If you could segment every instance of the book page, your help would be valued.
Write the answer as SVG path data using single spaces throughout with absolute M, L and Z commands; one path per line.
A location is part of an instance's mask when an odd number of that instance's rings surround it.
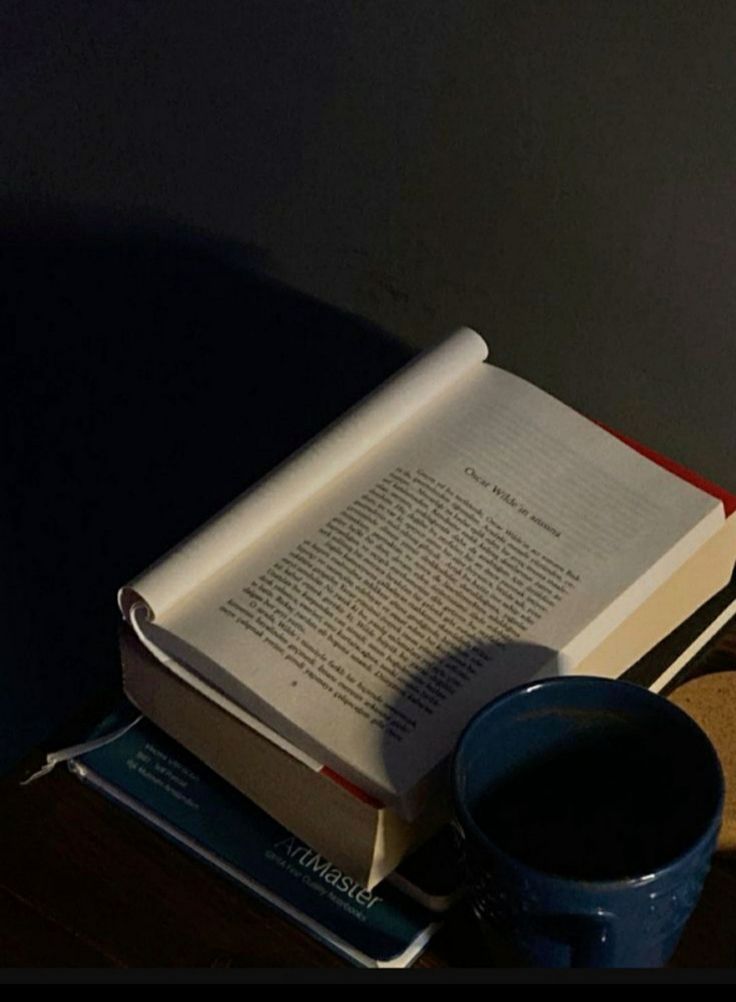
M 501 691 L 536 676 L 569 670 L 724 523 L 721 503 L 655 465 L 540 390 L 499 369 L 481 364 L 319 491 L 287 521 L 262 534 L 243 555 L 155 621 L 156 641 L 208 679 L 226 698 L 244 706 L 303 749 L 391 803 L 401 799 L 448 753 L 470 715 Z
M 119 604 L 127 619 L 133 602 L 144 602 L 150 619 L 159 616 L 245 551 L 255 541 L 289 517 L 316 492 L 340 476 L 386 437 L 423 410 L 426 405 L 440 397 L 487 357 L 487 343 L 473 330 L 461 328 L 437 346 L 419 355 L 306 445 L 127 586 L 120 591 Z

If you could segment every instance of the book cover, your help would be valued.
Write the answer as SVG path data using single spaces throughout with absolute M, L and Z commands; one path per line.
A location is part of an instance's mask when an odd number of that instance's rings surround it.
M 371 967 L 404 967 L 414 962 L 438 927 L 438 916 L 385 881 L 369 892 L 242 796 L 150 723 L 141 719 L 135 726 L 111 742 L 75 757 L 68 765 L 74 774 L 290 918 L 339 954 L 357 965 Z M 126 707 L 104 720 L 90 737 L 97 738 L 120 728 L 134 713 Z

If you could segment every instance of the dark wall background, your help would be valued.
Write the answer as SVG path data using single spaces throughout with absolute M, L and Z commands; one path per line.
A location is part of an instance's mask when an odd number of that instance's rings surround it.
M 154 242 L 173 229 L 215 242 L 231 276 L 251 261 L 298 288 L 395 333 L 409 346 L 427 345 L 461 322 L 474 325 L 488 336 L 495 359 L 581 408 L 736 488 L 734 373 L 736 365 L 736 5 L 728 2 L 491 2 L 487 0 L 234 0 L 158 2 L 2 0 L 0 54 L 2 215 L 6 250 L 17 265 L 17 244 L 32 248 L 40 232 L 65 233 L 52 253 L 25 265 L 26 308 L 45 288 L 70 234 L 91 226 L 101 247 L 132 227 Z M 84 322 L 120 350 L 129 329 L 109 320 L 121 303 L 130 314 L 136 283 L 119 281 L 113 295 L 100 293 Z M 130 321 L 144 342 L 166 326 L 173 346 L 183 316 L 171 304 L 181 294 L 165 284 L 164 302 Z M 70 295 L 54 286 L 68 310 L 55 336 L 66 337 L 85 302 L 84 261 Z M 268 374 L 278 362 L 261 352 L 255 323 L 248 326 L 248 360 Z M 44 338 L 54 325 L 48 301 L 39 321 L 22 321 L 23 339 Z M 218 338 L 223 315 L 203 311 L 196 337 Z M 234 307 L 232 331 L 248 323 L 249 306 Z M 327 345 L 315 320 L 307 345 Z M 146 434 L 156 441 L 162 431 L 149 421 Z
M 736 7 L 730 2 L 551 2 L 463 0 L 435 4 L 421 0 L 235 0 L 231 2 L 7 1 L 2 4 L 3 183 L 8 197 L 55 205 L 94 206 L 133 216 L 163 216 L 263 248 L 280 275 L 307 291 L 371 318 L 416 345 L 435 339 L 458 322 L 474 323 L 489 336 L 498 362 L 525 373 L 571 401 L 722 478 L 736 469 L 732 400 L 722 385 L 736 363 L 736 127 Z

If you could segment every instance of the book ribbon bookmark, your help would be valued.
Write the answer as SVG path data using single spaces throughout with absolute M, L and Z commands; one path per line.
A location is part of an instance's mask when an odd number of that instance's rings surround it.
M 140 714 L 124 726 L 99 737 L 88 741 L 61 749 L 47 754 L 45 763 L 42 767 L 25 779 L 20 782 L 21 787 L 27 785 L 48 774 L 59 764 L 102 747 L 115 741 L 132 729 L 142 718 Z

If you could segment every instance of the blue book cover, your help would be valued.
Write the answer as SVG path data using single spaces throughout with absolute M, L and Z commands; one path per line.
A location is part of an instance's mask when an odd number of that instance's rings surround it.
M 385 881 L 369 892 L 273 820 L 149 722 L 143 718 L 124 734 L 99 747 L 79 754 L 68 763 L 73 773 L 292 919 L 338 953 L 362 967 L 407 967 L 421 952 L 438 926 L 436 915 Z M 127 707 L 109 717 L 91 734 L 92 739 L 118 730 L 133 718 Z

